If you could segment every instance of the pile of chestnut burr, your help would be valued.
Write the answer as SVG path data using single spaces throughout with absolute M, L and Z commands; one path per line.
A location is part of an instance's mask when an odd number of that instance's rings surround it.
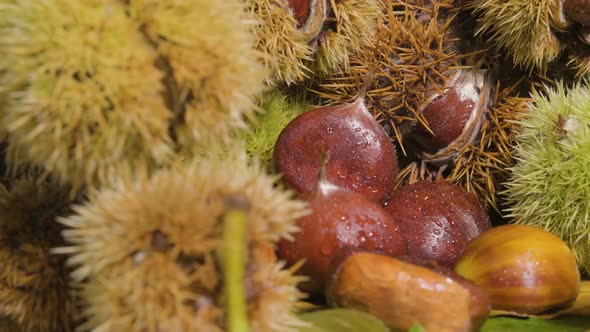
M 476 197 L 459 186 L 440 181 L 418 181 L 394 190 L 398 167 L 395 147 L 385 131 L 368 111 L 361 96 L 354 103 L 319 108 L 303 113 L 288 124 L 277 139 L 274 151 L 275 168 L 283 177 L 284 181 L 309 203 L 310 213 L 298 220 L 299 232 L 293 234 L 293 238 L 279 243 L 277 256 L 291 266 L 305 261 L 298 272 L 308 278 L 301 288 L 313 296 L 325 297 L 331 305 L 366 311 L 380 318 L 392 328 L 407 329 L 419 322 L 427 331 L 466 331 L 478 329 L 492 309 L 522 314 L 539 314 L 566 307 L 574 302 L 580 289 L 580 276 L 574 255 L 561 239 L 540 228 L 518 225 L 505 225 L 492 228 L 489 217 Z M 448 137 L 453 130 L 435 130 L 429 139 L 447 142 L 447 147 L 462 137 Z M 455 125 L 466 126 L 467 117 L 463 122 L 451 119 Z M 450 119 L 440 119 L 436 124 L 447 129 L 442 123 Z

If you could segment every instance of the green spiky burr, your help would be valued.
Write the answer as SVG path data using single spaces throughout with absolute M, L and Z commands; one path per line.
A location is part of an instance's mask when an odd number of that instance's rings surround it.
M 512 169 L 506 192 L 509 205 L 507 213 L 514 223 L 533 225 L 541 227 L 562 238 L 573 250 L 579 265 L 587 271 L 590 271 L 590 186 L 590 109 L 590 88 L 585 84 L 578 84 L 570 89 L 559 83 L 555 88 L 548 87 L 543 91 L 533 92 L 533 99 L 528 115 L 517 124 L 521 127 L 514 148 L 514 156 L 518 162 Z
M 250 162 L 245 153 L 233 150 L 224 157 L 204 156 L 196 160 L 174 165 L 171 169 L 159 171 L 149 178 L 136 177 L 123 180 L 114 187 L 93 193 L 86 204 L 74 207 L 76 215 L 60 220 L 70 228 L 63 232 L 68 245 L 57 251 L 71 255 L 70 261 L 74 268 L 72 277 L 80 286 L 85 321 L 81 330 L 107 329 L 121 331 L 221 331 L 228 327 L 227 317 L 241 317 L 243 310 L 234 302 L 241 292 L 239 287 L 230 292 L 227 283 L 234 279 L 224 273 L 245 264 L 246 312 L 251 331 L 287 330 L 302 323 L 293 315 L 302 297 L 296 286 L 300 280 L 274 260 L 259 254 L 260 248 L 269 246 L 272 257 L 272 243 L 296 230 L 294 220 L 306 212 L 304 203 L 292 199 L 293 193 L 277 188 L 277 178 L 268 175 L 257 161 Z M 246 214 L 239 218 L 228 217 L 230 202 L 237 202 Z M 239 245 L 243 239 L 243 248 L 238 251 L 244 257 L 235 257 L 236 250 L 228 251 L 229 246 Z M 233 228 L 231 222 L 247 222 L 246 227 Z M 235 262 L 231 269 L 224 262 Z M 228 302 L 233 310 L 225 310 Z
M 246 149 L 250 157 L 258 158 L 263 166 L 269 171 L 273 171 L 273 151 L 276 140 L 280 133 L 289 122 L 296 117 L 311 108 L 310 104 L 304 95 L 300 94 L 293 95 L 286 91 L 273 90 L 262 95 L 259 101 L 261 112 L 248 131 L 244 133 L 244 140 L 246 144 Z

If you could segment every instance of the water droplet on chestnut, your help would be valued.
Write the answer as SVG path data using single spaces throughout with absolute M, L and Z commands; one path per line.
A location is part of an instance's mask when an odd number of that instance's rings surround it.
M 326 244 L 321 247 L 320 251 L 323 255 L 327 256 L 332 254 L 333 250 L 330 246 Z
M 491 227 L 489 217 L 475 196 L 458 186 L 441 181 L 432 182 L 426 181 L 422 181 L 403 187 L 395 191 L 386 209 L 399 225 L 403 235 L 407 242 L 408 255 L 433 260 L 443 266 L 452 267 L 464 248 L 470 240 Z M 424 197 L 430 197 L 425 201 Z
M 310 203 L 311 213 L 298 219 L 297 224 L 300 231 L 293 234 L 294 241 L 283 240 L 278 243 L 278 256 L 290 265 L 295 264 L 305 258 L 305 263 L 299 272 L 309 277 L 311 282 L 303 285 L 306 291 L 312 293 L 321 292 L 329 278 L 338 261 L 352 252 L 359 251 L 371 251 L 379 247 L 382 253 L 394 256 L 406 254 L 406 242 L 401 236 L 399 227 L 385 209 L 377 202 L 373 201 L 362 195 L 336 186 L 325 180 L 320 180 L 316 189 L 302 198 Z M 342 221 L 341 216 L 345 216 L 346 221 Z
M 392 191 L 398 170 L 396 153 L 392 142 L 383 129 L 367 110 L 362 99 L 358 99 L 355 103 L 318 108 L 302 114 L 289 123 L 279 135 L 274 148 L 275 169 L 282 174 L 285 182 L 301 194 L 312 191 L 317 181 L 317 176 L 320 165 L 321 154 L 325 152 L 330 154 L 330 159 L 326 167 L 327 179 L 334 184 L 359 193 L 377 201 Z M 369 134 L 365 135 L 355 131 L 357 127 Z

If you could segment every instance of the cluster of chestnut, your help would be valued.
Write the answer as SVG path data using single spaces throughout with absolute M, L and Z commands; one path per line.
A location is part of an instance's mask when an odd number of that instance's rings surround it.
M 333 304 L 368 311 L 382 319 L 393 328 L 408 328 L 420 322 L 427 330 L 440 331 L 470 330 L 481 326 L 491 308 L 527 314 L 539 313 L 569 305 L 574 301 L 579 290 L 580 278 L 574 255 L 559 238 L 541 229 L 527 226 L 508 225 L 492 228 L 488 215 L 475 196 L 461 187 L 441 181 L 420 181 L 394 190 L 398 168 L 396 150 L 386 132 L 366 109 L 363 97 L 350 104 L 318 108 L 302 114 L 289 123 L 280 134 L 274 148 L 275 167 L 287 184 L 309 203 L 310 213 L 298 220 L 299 232 L 293 234 L 293 239 L 280 241 L 277 255 L 292 266 L 305 260 L 299 272 L 309 278 L 302 288 L 312 295 L 325 294 Z M 444 309 L 451 301 L 454 307 L 452 314 Z M 463 314 L 457 314 L 457 308 L 462 306 Z

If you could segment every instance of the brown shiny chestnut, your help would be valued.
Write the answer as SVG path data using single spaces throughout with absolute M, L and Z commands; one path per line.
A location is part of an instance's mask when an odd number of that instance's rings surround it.
M 400 227 L 402 234 L 407 242 L 408 255 L 434 261 L 443 266 L 452 267 L 469 241 L 491 227 L 489 217 L 480 203 L 475 196 L 459 186 L 440 181 L 420 181 L 401 188 L 394 192 L 386 208 Z
M 441 93 L 435 93 L 423 107 L 421 111 L 424 118 L 428 124 L 428 129 L 421 124 L 417 125 L 411 136 L 418 147 L 418 153 L 423 160 L 432 164 L 443 165 L 448 163 L 457 157 L 461 150 L 467 145 L 473 143 L 479 135 L 481 127 L 486 117 L 486 111 L 488 107 L 492 89 L 489 83 L 487 71 L 474 69 L 461 69 L 456 71 L 447 88 Z
M 324 23 L 327 18 L 329 10 L 329 4 L 328 0 L 287 0 L 289 8 L 297 22 L 297 27 L 305 36 L 308 41 L 315 39 L 319 35 L 322 30 Z
M 300 231 L 293 234 L 294 240 L 280 240 L 278 247 L 278 257 L 283 260 L 289 265 L 293 265 L 305 258 L 305 262 L 299 272 L 310 278 L 310 282 L 303 285 L 304 289 L 312 294 L 319 293 L 323 290 L 336 265 L 351 253 L 358 251 L 378 252 L 394 256 L 406 255 L 406 243 L 402 237 L 398 226 L 380 203 L 370 200 L 364 196 L 336 186 L 324 180 L 320 180 L 316 189 L 311 193 L 303 197 L 309 204 L 311 213 L 296 220 Z
M 331 281 L 327 290 L 327 295 L 330 302 L 341 307 L 365 311 L 378 317 L 394 331 L 407 331 L 418 322 L 428 331 L 446 332 L 467 331 L 477 331 L 487 317 L 490 307 L 487 295 L 481 288 L 451 272 L 440 268 L 435 269 L 401 259 L 369 253 L 356 253 L 342 262 Z
M 483 233 L 468 244 L 455 267 L 456 272 L 484 289 L 490 296 L 492 308 L 524 314 L 538 314 L 557 309 L 566 307 L 575 301 L 580 288 L 580 275 L 574 254 L 562 239 L 541 228 L 524 225 L 502 225 L 491 229 Z
M 590 0 L 563 0 L 562 2 L 563 14 L 568 18 L 584 26 L 590 26 Z
M 274 157 L 275 169 L 282 174 L 284 181 L 298 192 L 303 194 L 311 192 L 316 185 L 322 153 L 327 153 L 331 156 L 326 166 L 327 180 L 337 185 L 358 193 L 377 201 L 388 195 L 393 190 L 398 170 L 396 153 L 393 144 L 385 131 L 367 110 L 361 98 L 350 104 L 317 108 L 302 114 L 289 123 L 279 135 L 274 148 Z

